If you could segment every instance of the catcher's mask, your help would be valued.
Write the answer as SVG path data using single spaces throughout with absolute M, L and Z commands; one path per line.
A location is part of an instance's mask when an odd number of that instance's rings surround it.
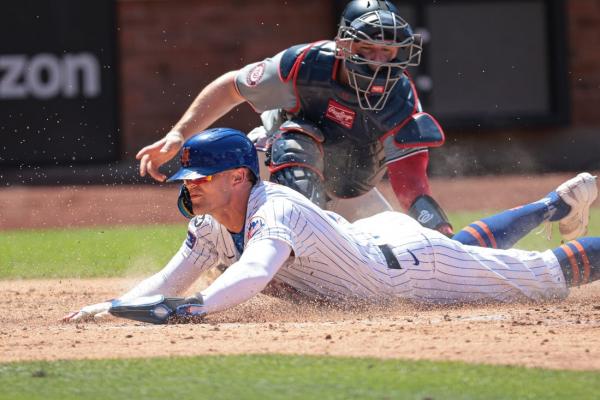
M 207 177 L 218 173 L 237 168 L 246 167 L 253 173 L 257 181 L 260 179 L 258 158 L 256 150 L 252 142 L 240 131 L 230 128 L 214 128 L 199 133 L 191 137 L 183 144 L 180 154 L 180 169 L 167 180 L 172 181 L 193 180 Z M 178 201 L 178 208 L 185 217 L 190 218 L 194 217 L 189 191 L 182 185 Z
M 341 24 L 336 37 L 336 58 L 343 60 L 347 73 L 350 87 L 355 89 L 359 105 L 363 110 L 380 110 L 385 106 L 391 91 L 407 67 L 419 65 L 422 49 L 422 39 L 420 35 L 414 34 L 409 24 L 394 12 L 387 10 L 368 11 L 354 20 L 349 25 Z M 371 60 L 355 52 L 352 45 L 359 42 L 374 45 L 394 48 L 397 52 L 393 59 L 386 61 Z

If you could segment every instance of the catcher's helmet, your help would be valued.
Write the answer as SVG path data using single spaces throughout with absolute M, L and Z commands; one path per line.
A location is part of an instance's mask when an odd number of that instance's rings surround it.
M 340 27 L 349 25 L 357 18 L 369 12 L 381 10 L 390 11 L 398 15 L 400 14 L 398 8 L 390 2 L 386 0 L 380 0 L 376 1 L 370 0 L 353 0 L 347 4 L 341 16 L 340 23 Z
M 239 167 L 246 167 L 251 170 L 257 179 L 259 179 L 259 166 L 256 150 L 252 142 L 240 131 L 230 128 L 215 128 L 204 131 L 193 136 L 184 143 L 180 155 L 181 168 L 167 181 L 174 181 L 188 179 L 196 179 Z
M 422 47 L 422 39 L 420 35 L 414 34 L 409 24 L 400 17 L 396 12 L 389 10 L 376 10 L 366 12 L 355 19 L 348 25 L 340 25 L 336 39 L 336 57 L 343 60 L 347 71 L 350 86 L 355 89 L 360 107 L 367 110 L 381 110 L 385 105 L 392 89 L 408 66 L 417 66 L 420 62 Z M 378 46 L 394 47 L 398 52 L 392 60 L 382 62 L 368 59 L 354 52 L 351 44 L 361 42 Z

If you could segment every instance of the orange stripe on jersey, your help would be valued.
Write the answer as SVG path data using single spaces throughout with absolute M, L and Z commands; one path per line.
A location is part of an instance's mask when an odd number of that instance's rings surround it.
M 478 222 L 473 223 L 478 226 L 485 232 L 488 237 L 493 248 L 497 248 L 497 244 L 495 238 L 490 229 L 488 225 L 481 221 L 476 221 Z
M 582 283 L 588 283 L 591 271 L 590 263 L 584 248 L 583 247 L 578 241 L 571 241 L 570 243 L 574 245 L 576 247 L 580 254 L 583 261 L 584 269 L 583 279 Z
M 573 285 L 581 283 L 580 282 L 580 275 L 576 260 L 573 252 L 569 246 L 565 244 L 559 247 L 567 254 L 567 256 L 572 269 L 573 275 L 572 283 Z
M 484 240 L 481 236 L 478 231 L 473 228 L 469 226 L 468 226 L 463 229 L 463 230 L 467 232 L 473 236 L 479 243 L 481 247 L 488 247 Z

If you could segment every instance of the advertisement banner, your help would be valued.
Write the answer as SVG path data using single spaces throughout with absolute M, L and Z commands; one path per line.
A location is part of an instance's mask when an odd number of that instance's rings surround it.
M 0 165 L 13 166 L 44 165 L 66 165 L 112 161 L 118 158 L 118 132 L 116 84 L 117 74 L 115 59 L 116 48 L 115 27 L 115 3 L 111 0 L 80 1 L 70 0 L 8 0 L 0 5 L 0 70 Z

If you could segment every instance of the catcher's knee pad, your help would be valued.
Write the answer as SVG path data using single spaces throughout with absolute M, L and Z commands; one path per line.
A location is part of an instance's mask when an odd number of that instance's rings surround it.
M 322 177 L 324 166 L 324 159 L 322 145 L 313 137 L 308 135 L 303 132 L 288 131 L 284 131 L 277 136 L 273 141 L 270 150 L 270 162 L 269 169 L 271 173 L 290 165 L 300 165 L 312 170 Z
M 316 140 L 320 139 L 301 131 L 283 131 L 273 142 L 270 151 L 269 169 L 271 174 L 271 181 L 287 186 L 301 193 L 313 202 L 321 207 L 325 207 L 326 199 L 323 181 L 324 158 L 321 144 Z
M 421 195 L 416 198 L 408 211 L 409 215 L 414 218 L 422 225 L 428 228 L 438 230 L 448 236 L 452 231 L 452 227 L 445 213 L 439 205 L 431 196 L 425 195 Z

